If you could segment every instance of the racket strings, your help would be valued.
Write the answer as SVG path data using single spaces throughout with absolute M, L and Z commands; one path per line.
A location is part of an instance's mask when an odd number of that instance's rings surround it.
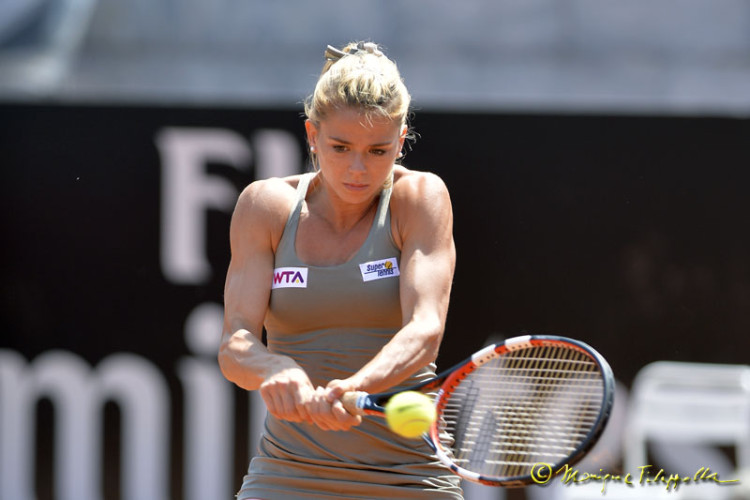
M 581 446 L 598 420 L 604 391 L 604 386 L 599 367 L 586 353 L 565 346 L 545 345 L 526 348 L 494 358 L 467 375 L 444 399 L 441 422 L 442 430 L 453 438 L 446 443 L 456 465 L 485 476 L 505 478 L 529 475 L 533 466 L 540 462 L 558 464 Z

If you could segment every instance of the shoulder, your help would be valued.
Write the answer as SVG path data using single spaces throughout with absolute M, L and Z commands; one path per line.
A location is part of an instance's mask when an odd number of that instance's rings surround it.
M 452 231 L 453 216 L 451 202 L 447 186 L 441 178 L 433 173 L 411 170 L 399 166 L 394 171 L 393 190 L 391 200 L 391 211 L 394 234 L 397 243 L 401 244 L 410 235 L 424 231 L 430 233 Z
M 243 189 L 238 199 L 235 210 L 235 216 L 258 216 L 273 217 L 277 215 L 287 216 L 295 199 L 297 187 L 304 174 L 278 178 L 271 178 L 254 181 Z
M 270 178 L 255 181 L 245 187 L 238 198 L 232 219 L 232 230 L 236 231 L 241 227 L 243 233 L 248 229 L 269 232 L 280 237 L 295 199 L 296 189 L 302 176 L 297 175 L 281 178 Z
M 442 179 L 434 173 L 412 170 L 397 166 L 394 170 L 394 177 L 392 197 L 392 206 L 397 210 L 404 209 L 408 210 L 429 209 L 450 208 L 450 197 L 447 187 Z

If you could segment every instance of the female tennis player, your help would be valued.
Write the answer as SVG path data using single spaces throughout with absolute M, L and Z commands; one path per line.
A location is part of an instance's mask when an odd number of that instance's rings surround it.
M 421 440 L 403 439 L 389 430 L 382 418 L 353 416 L 344 409 L 339 398 L 347 391 L 377 392 L 409 386 L 434 376 L 436 359 L 443 334 L 455 262 L 451 202 L 445 185 L 436 175 L 410 170 L 398 163 L 405 142 L 410 136 L 407 119 L 411 99 L 394 62 L 384 55 L 376 44 L 360 42 L 338 49 L 328 46 L 326 60 L 313 94 L 305 102 L 307 138 L 314 168 L 310 174 L 252 182 L 239 196 L 230 229 L 232 255 L 225 286 L 225 321 L 218 363 L 227 379 L 247 390 L 259 390 L 269 410 L 263 435 L 237 499 L 384 498 L 462 499 L 458 478 L 437 460 L 430 448 Z M 264 326 L 267 333 L 266 346 L 261 340 Z

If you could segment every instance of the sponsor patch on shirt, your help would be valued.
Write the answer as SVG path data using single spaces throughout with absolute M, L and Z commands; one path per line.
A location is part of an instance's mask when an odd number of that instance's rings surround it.
M 275 268 L 273 278 L 272 289 L 283 288 L 307 288 L 308 268 L 298 267 L 282 267 L 280 268 Z
M 359 264 L 363 280 L 366 282 L 386 278 L 396 277 L 400 275 L 397 258 L 391 258 Z

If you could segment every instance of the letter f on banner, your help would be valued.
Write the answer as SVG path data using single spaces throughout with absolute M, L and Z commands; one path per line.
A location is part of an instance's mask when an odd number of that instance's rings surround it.
M 235 132 L 226 129 L 184 128 L 171 127 L 160 130 L 155 140 L 162 159 L 161 194 L 161 242 L 160 257 L 162 272 L 170 282 L 178 284 L 203 284 L 211 277 L 211 266 L 205 254 L 206 228 L 206 213 L 209 208 L 231 213 L 239 192 L 229 180 L 206 173 L 205 166 L 208 161 L 229 165 L 239 170 L 250 170 L 251 150 L 245 139 Z

